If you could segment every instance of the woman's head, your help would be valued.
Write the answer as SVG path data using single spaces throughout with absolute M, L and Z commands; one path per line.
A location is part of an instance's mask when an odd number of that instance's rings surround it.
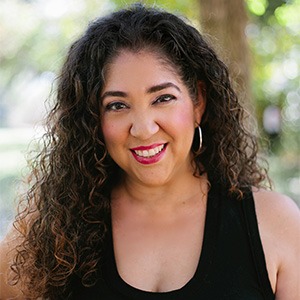
M 252 170 L 255 157 L 249 158 L 249 150 L 256 154 L 256 145 L 254 140 L 243 128 L 243 111 L 231 86 L 226 66 L 218 59 L 214 51 L 207 43 L 198 31 L 181 18 L 167 12 L 137 4 L 123 10 L 118 11 L 108 16 L 98 19 L 91 23 L 84 35 L 71 46 L 67 59 L 62 71 L 58 92 L 58 105 L 57 110 L 61 115 L 61 121 L 68 123 L 63 128 L 65 137 L 76 135 L 77 142 L 87 145 L 89 139 L 93 144 L 99 161 L 114 170 L 114 163 L 103 157 L 106 151 L 102 135 L 99 106 L 100 97 L 104 84 L 107 71 L 111 62 L 124 50 L 136 52 L 143 50 L 154 53 L 161 58 L 162 62 L 173 67 L 178 73 L 190 92 L 191 98 L 196 101 L 200 81 L 205 90 L 206 100 L 206 110 L 200 124 L 203 132 L 203 147 L 201 155 L 195 155 L 195 165 L 198 172 L 205 171 L 213 172 L 230 183 L 234 190 L 241 183 L 261 181 L 260 175 Z
M 200 104 L 195 105 L 188 89 L 174 68 L 162 61 L 155 53 L 144 50 L 137 52 L 133 52 L 129 50 L 123 50 L 110 64 L 105 76 L 105 82 L 101 97 L 101 125 L 106 147 L 110 156 L 120 167 L 123 171 L 125 181 L 151 186 L 163 186 L 170 182 L 175 180 L 179 181 L 192 175 L 191 168 L 192 155 L 191 150 L 195 129 L 200 122 L 205 106 L 204 93 L 200 90 L 196 101 Z
M 118 11 L 106 17 L 98 19 L 91 23 L 84 35 L 73 45 L 69 54 L 72 58 L 71 64 L 76 62 L 77 70 L 83 80 L 92 87 L 97 83 L 92 80 L 97 80 L 101 75 L 100 83 L 103 83 L 103 75 L 105 79 L 105 70 L 107 65 L 123 50 L 129 50 L 133 52 L 137 52 L 144 50 L 155 53 L 160 56 L 165 63 L 172 65 L 178 72 L 189 88 L 192 95 L 197 93 L 197 80 L 203 80 L 208 76 L 205 64 L 211 64 L 214 53 L 209 47 L 197 30 L 182 19 L 170 13 L 157 9 L 144 7 L 140 4 L 136 4 L 127 9 Z

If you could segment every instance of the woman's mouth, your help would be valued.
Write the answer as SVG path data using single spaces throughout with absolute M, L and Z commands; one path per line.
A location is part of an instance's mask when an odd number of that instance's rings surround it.
M 131 149 L 131 151 L 135 159 L 139 162 L 143 164 L 151 164 L 156 162 L 160 160 L 165 151 L 167 144 L 158 144 L 160 145 L 143 146 Z
M 152 157 L 159 153 L 160 152 L 161 152 L 165 145 L 163 144 L 161 145 L 156 147 L 148 150 L 133 150 L 138 156 L 147 158 Z

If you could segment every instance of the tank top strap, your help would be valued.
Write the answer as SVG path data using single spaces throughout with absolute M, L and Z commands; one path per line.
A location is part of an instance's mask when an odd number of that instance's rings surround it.
M 268 275 L 266 264 L 265 257 L 261 240 L 259 232 L 258 223 L 256 213 L 254 200 L 252 191 L 249 189 L 244 193 L 244 197 L 242 201 L 242 207 L 246 224 L 252 256 L 260 286 L 264 294 L 265 299 L 270 300 L 275 298 L 269 295 L 273 295 L 273 292 Z

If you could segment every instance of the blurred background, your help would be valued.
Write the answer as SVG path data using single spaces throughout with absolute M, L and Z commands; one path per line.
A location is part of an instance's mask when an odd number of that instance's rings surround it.
M 207 37 L 218 53 L 227 64 L 236 83 L 236 88 L 247 109 L 254 115 L 258 128 L 261 147 L 261 156 L 268 159 L 270 173 L 275 189 L 292 197 L 300 207 L 300 33 L 300 0 L 164 0 L 142 1 L 151 5 L 158 5 L 173 12 L 187 16 Z M 43 132 L 43 120 L 51 101 L 51 93 L 55 88 L 54 80 L 63 61 L 69 45 L 83 32 L 90 21 L 117 8 L 136 1 L 112 0 L 0 0 L 0 190 L 0 238 L 4 235 L 16 212 L 17 194 L 27 188 L 21 185 L 22 178 L 27 175 L 26 161 L 28 154 L 37 145 L 36 141 Z

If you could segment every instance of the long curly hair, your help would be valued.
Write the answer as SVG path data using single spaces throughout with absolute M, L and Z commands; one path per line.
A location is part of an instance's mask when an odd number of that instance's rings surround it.
M 26 298 L 67 299 L 71 292 L 68 288 L 73 277 L 77 275 L 85 286 L 93 285 L 99 276 L 98 267 L 101 262 L 103 241 L 109 226 L 110 210 L 110 193 L 119 178 L 120 170 L 107 154 L 101 128 L 100 97 L 104 82 L 105 68 L 122 50 L 138 51 L 146 49 L 157 53 L 177 70 L 192 96 L 196 100 L 198 81 L 204 82 L 206 91 L 206 110 L 202 119 L 203 145 L 201 152 L 194 155 L 195 175 L 205 171 L 212 177 L 217 177 L 227 184 L 229 192 L 240 194 L 245 186 L 260 186 L 267 177 L 266 173 L 257 162 L 257 145 L 255 137 L 246 130 L 243 124 L 244 112 L 231 85 L 227 68 L 219 59 L 200 33 L 184 19 L 159 9 L 146 7 L 140 4 L 136 4 L 127 8 L 98 19 L 91 23 L 85 33 L 72 44 L 58 79 L 55 105 L 49 114 L 48 129 L 44 137 L 44 146 L 32 165 L 31 187 L 24 198 L 15 225 L 23 236 L 23 242 L 17 248 L 17 254 L 12 266 L 15 282 L 21 282 Z

